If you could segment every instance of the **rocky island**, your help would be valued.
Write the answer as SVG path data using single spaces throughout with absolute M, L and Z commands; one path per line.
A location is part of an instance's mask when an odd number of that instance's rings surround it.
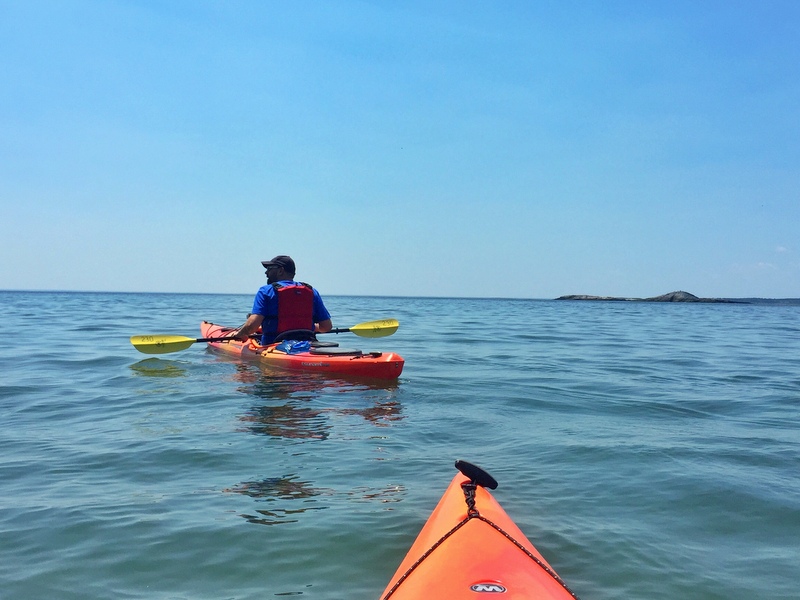
M 683 291 L 676 291 L 655 297 L 643 298 L 613 297 L 603 296 L 579 295 L 573 295 L 561 296 L 556 300 L 575 300 L 598 301 L 617 301 L 640 302 L 688 302 L 711 303 L 748 303 L 744 301 L 714 298 L 700 298 L 690 293 Z

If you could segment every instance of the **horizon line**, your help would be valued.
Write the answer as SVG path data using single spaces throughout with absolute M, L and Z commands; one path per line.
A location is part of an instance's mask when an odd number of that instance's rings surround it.
M 0 289 L 0 293 L 4 292 L 11 293 L 55 293 L 96 294 L 185 295 L 251 296 L 250 292 L 201 292 L 135 291 L 85 290 L 33 289 Z M 325 297 L 372 298 L 432 299 L 497 300 L 526 300 L 545 301 L 558 300 L 567 296 L 574 296 L 578 294 L 567 294 L 554 298 L 518 296 L 501 297 L 495 296 L 430 296 L 382 294 L 325 294 Z M 712 299 L 729 300 L 755 300 L 778 301 L 791 301 L 800 302 L 800 297 L 774 297 L 756 296 L 730 297 L 716 296 Z M 639 300 L 644 298 L 624 296 L 633 300 Z M 599 296 L 597 301 L 604 301 Z

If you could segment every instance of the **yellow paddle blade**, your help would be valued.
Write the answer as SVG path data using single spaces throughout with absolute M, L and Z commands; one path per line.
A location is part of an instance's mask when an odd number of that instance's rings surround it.
M 138 351 L 148 354 L 161 354 L 175 352 L 186 349 L 195 343 L 196 339 L 182 336 L 172 335 L 139 335 L 130 337 L 131 342 Z
M 351 332 L 361 337 L 376 338 L 389 336 L 395 333 L 399 326 L 399 321 L 395 319 L 385 319 L 361 323 L 349 328 Z

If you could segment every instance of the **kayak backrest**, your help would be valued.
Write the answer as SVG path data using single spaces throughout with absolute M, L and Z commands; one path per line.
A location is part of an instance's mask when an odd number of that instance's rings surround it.
M 274 338 L 273 342 L 277 342 L 285 340 L 300 341 L 310 341 L 315 340 L 314 332 L 310 330 L 297 329 L 293 330 L 288 330 L 279 334 Z

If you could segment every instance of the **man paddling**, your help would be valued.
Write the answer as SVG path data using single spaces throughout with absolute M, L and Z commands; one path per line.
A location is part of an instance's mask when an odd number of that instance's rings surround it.
M 285 255 L 279 255 L 268 261 L 262 261 L 267 279 L 267 285 L 260 288 L 256 294 L 252 311 L 247 320 L 232 336 L 244 341 L 261 326 L 262 330 L 261 345 L 273 343 L 277 337 L 293 339 L 314 339 L 314 334 L 318 332 L 324 333 L 332 330 L 331 317 L 318 292 L 307 284 L 294 281 L 296 269 L 293 259 Z

